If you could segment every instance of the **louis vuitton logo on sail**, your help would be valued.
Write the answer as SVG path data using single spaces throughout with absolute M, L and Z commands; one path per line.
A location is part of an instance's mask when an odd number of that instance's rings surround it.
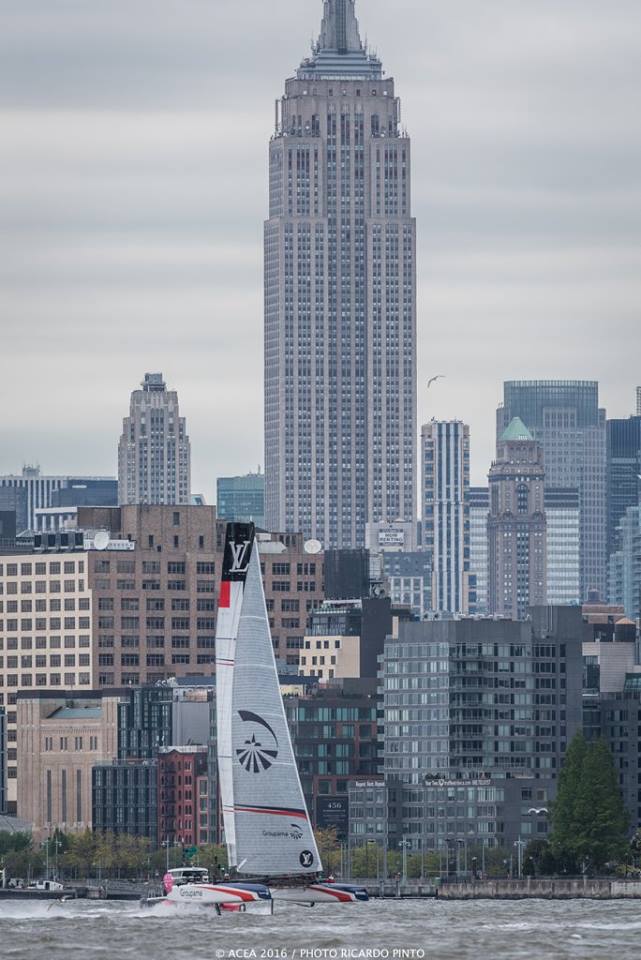
M 225 549 L 223 568 L 223 581 L 245 581 L 252 555 L 254 542 L 253 529 L 247 524 L 238 523 L 229 525 Z
M 232 555 L 232 563 L 230 572 L 237 574 L 246 574 L 249 563 L 251 541 L 247 540 L 240 543 L 230 543 L 230 547 Z

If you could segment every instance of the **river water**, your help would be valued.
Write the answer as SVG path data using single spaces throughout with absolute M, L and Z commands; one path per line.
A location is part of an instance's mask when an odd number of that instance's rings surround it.
M 63 904 L 15 902 L 0 901 L 0 959 L 5 960 L 190 960 L 362 960 L 523 960 L 638 960 L 641 955 L 641 902 L 610 901 L 524 902 L 487 901 L 454 903 L 431 901 L 385 901 L 339 907 L 319 906 L 312 909 L 282 906 L 276 915 L 227 914 L 219 918 L 208 911 L 167 910 L 164 906 L 143 912 L 137 904 L 76 902 Z

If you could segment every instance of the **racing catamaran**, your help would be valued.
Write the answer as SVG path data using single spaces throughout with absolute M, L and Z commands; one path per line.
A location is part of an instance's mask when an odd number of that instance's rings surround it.
M 323 869 L 297 769 L 278 678 L 263 587 L 259 554 L 253 524 L 230 523 L 227 527 L 216 635 L 216 681 L 218 769 L 230 875 L 244 879 L 240 882 L 182 884 L 166 892 L 166 900 L 214 905 L 242 904 L 265 899 L 310 905 L 321 903 L 352 903 L 369 899 L 365 888 L 320 880 Z

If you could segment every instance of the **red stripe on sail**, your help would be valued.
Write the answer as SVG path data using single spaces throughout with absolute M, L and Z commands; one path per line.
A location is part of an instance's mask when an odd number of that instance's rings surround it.
M 284 816 L 308 820 L 308 816 L 306 812 L 301 810 L 290 810 L 278 808 L 268 808 L 245 806 L 237 806 L 233 809 L 237 812 L 271 815 Z
M 231 581 L 225 580 L 221 582 L 219 600 L 219 608 L 230 608 L 231 604 Z

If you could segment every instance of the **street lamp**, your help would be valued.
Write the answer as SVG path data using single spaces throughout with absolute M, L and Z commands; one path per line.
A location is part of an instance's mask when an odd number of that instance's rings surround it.
M 58 877 L 58 853 L 63 844 L 59 839 L 49 840 L 49 844 L 54 844 L 54 853 L 55 863 L 54 861 L 55 878 L 57 881 Z
M 45 879 L 49 881 L 49 837 L 47 839 L 41 842 L 40 846 L 45 849 L 46 859 L 46 866 Z
M 402 851 L 402 876 L 403 884 L 407 884 L 407 851 L 411 846 L 411 841 L 404 837 L 398 844 Z
M 445 838 L 446 850 L 446 873 L 448 882 L 449 882 L 451 862 L 451 846 L 454 842 L 454 838 L 450 837 Z
M 160 845 L 166 849 L 166 873 L 168 873 L 170 868 L 170 855 L 169 850 L 175 846 L 175 842 L 168 837 Z
M 373 839 L 369 839 L 367 842 L 368 851 L 367 858 L 367 868 L 369 873 L 369 849 L 371 845 L 376 845 L 376 878 L 378 882 L 380 879 L 380 850 L 378 840 Z
M 526 845 L 525 841 L 522 839 L 520 839 L 516 841 L 515 840 L 514 845 L 517 849 L 517 853 L 518 855 L 517 859 L 518 867 L 518 879 L 521 880 L 523 871 L 523 850 Z
M 467 859 L 466 842 L 464 839 L 458 838 L 456 841 L 457 846 L 456 849 L 457 850 L 456 857 L 457 883 L 460 879 L 461 867 L 461 850 L 465 845 L 465 859 Z

